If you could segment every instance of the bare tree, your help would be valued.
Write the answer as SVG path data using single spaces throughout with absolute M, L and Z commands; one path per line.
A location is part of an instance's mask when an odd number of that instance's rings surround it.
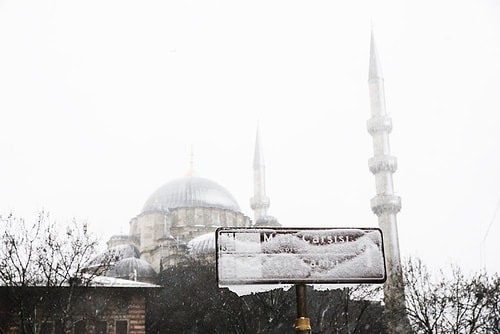
M 12 216 L 0 217 L 0 284 L 7 289 L 9 298 L 14 312 L 13 320 L 17 321 L 23 333 L 38 333 L 43 330 L 44 326 L 48 319 L 58 319 L 61 328 L 66 331 L 70 326 L 71 321 L 77 301 L 81 296 L 82 287 L 89 286 L 98 270 L 84 272 L 85 265 L 95 257 L 99 241 L 87 230 L 87 224 L 74 221 L 67 226 L 62 226 L 51 219 L 47 213 L 41 212 L 32 224 L 22 219 Z M 107 259 L 103 259 L 102 266 L 106 265 Z M 48 294 L 49 288 L 61 288 L 53 290 Z
M 489 290 L 488 292 L 489 296 L 488 295 L 489 300 L 488 307 L 485 331 L 487 333 L 496 334 L 500 334 L 500 278 L 497 274 L 490 279 Z
M 456 266 L 452 266 L 451 273 L 440 272 L 436 275 L 431 275 L 421 260 L 408 259 L 404 272 L 406 291 L 407 310 L 412 326 L 417 333 L 435 334 L 442 333 L 494 333 L 494 327 L 498 325 L 498 317 L 499 285 L 498 278 L 492 278 L 482 272 L 467 276 Z
M 469 278 L 465 277 L 460 268 L 453 266 L 450 282 L 447 286 L 446 294 L 449 302 L 449 306 L 446 315 L 446 327 L 448 327 L 450 333 L 478 333 L 482 331 L 486 325 L 487 312 L 489 301 L 489 281 L 486 275 L 483 273 L 476 274 Z
M 445 321 L 445 313 L 448 306 L 448 301 L 445 295 L 445 291 L 447 282 L 442 279 L 438 281 L 431 277 L 427 268 L 420 259 L 415 260 L 409 259 L 404 269 L 404 274 L 406 293 L 407 312 L 413 327 L 417 333 L 425 333 L 427 334 L 440 333 Z

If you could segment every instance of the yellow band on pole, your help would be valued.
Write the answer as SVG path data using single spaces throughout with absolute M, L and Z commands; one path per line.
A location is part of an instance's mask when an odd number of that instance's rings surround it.
M 300 317 L 296 319 L 295 328 L 296 331 L 309 331 L 311 330 L 310 319 L 306 317 Z

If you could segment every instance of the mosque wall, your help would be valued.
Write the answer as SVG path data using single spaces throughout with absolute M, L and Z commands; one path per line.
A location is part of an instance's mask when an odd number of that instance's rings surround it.
M 239 212 L 213 207 L 182 207 L 172 209 L 167 212 L 149 212 L 143 213 L 133 218 L 130 223 L 130 229 L 129 238 L 130 242 L 138 248 L 141 259 L 150 263 L 157 273 L 163 268 L 170 266 L 175 265 L 187 256 L 187 243 L 191 240 L 204 234 L 215 232 L 217 227 L 243 227 L 250 226 L 251 222 L 250 218 Z M 134 237 L 139 237 L 139 243 L 135 245 L 133 241 Z

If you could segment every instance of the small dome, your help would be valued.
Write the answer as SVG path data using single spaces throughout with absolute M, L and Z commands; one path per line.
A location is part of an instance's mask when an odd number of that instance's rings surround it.
M 142 212 L 148 212 L 161 211 L 166 212 L 170 209 L 185 207 L 199 207 L 218 208 L 225 209 L 237 212 L 241 212 L 240 208 L 234 197 L 226 189 L 215 182 L 204 178 L 192 176 L 180 178 L 167 183 L 154 192 L 144 204 Z
M 143 260 L 133 257 L 129 258 L 126 258 L 116 262 L 114 266 L 107 272 L 106 276 L 124 279 L 142 281 L 150 281 L 156 277 L 156 273 L 149 263 Z
M 117 246 L 109 248 L 103 252 L 99 254 L 93 259 L 90 261 L 88 266 L 89 268 L 97 266 L 107 265 L 118 262 L 123 259 L 135 257 L 138 258 L 139 254 L 138 250 L 132 245 L 128 244 L 122 244 Z
M 109 240 L 112 241 L 128 241 L 129 239 L 129 235 L 121 234 L 119 235 L 112 235 Z
M 132 241 L 129 235 L 113 235 L 107 242 L 108 248 L 110 249 L 118 247 L 118 246 L 129 245 L 131 242 Z
M 188 250 L 190 255 L 213 254 L 215 254 L 215 232 L 212 233 L 204 234 L 193 239 L 188 243 Z

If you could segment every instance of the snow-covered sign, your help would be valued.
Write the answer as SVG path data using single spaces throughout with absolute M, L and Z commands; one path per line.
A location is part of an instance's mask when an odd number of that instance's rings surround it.
M 383 238 L 381 230 L 376 228 L 219 228 L 216 232 L 216 249 L 218 282 L 220 286 L 244 284 L 317 283 L 383 283 L 386 279 L 386 274 L 383 247 Z

